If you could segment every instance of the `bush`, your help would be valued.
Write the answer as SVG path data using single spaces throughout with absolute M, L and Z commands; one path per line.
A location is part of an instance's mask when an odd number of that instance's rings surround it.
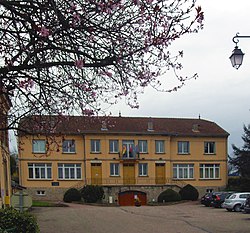
M 75 188 L 71 188 L 65 192 L 63 200 L 64 202 L 68 202 L 69 203 L 73 201 L 80 201 L 81 199 L 81 195 L 80 191 Z
M 40 232 L 39 229 L 36 218 L 34 216 L 27 212 L 20 213 L 20 212 L 12 208 L 8 208 L 6 209 L 0 209 L 0 223 L 1 229 L 0 227 L 0 232 L 7 232 L 6 229 L 12 229 L 12 231 L 10 232 L 17 233 L 36 233 Z
M 194 201 L 198 199 L 199 195 L 199 193 L 197 189 L 193 186 L 189 184 L 188 184 L 182 188 L 179 192 L 180 195 L 182 200 L 190 200 Z
M 98 201 L 102 200 L 102 199 L 104 195 L 104 191 L 102 187 L 103 186 L 100 186 L 88 185 L 84 187 L 81 191 L 82 196 L 85 202 L 90 203 L 96 203 Z
M 161 203 L 166 202 L 179 201 L 181 200 L 181 196 L 175 191 L 171 189 L 168 189 L 164 191 L 158 196 L 158 202 Z

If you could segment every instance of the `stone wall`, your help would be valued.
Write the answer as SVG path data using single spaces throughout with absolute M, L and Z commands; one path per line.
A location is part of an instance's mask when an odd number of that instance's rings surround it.
M 27 190 L 25 190 L 32 198 L 34 200 L 54 201 L 63 201 L 63 199 L 64 193 L 69 189 L 67 188 L 37 188 L 33 187 L 35 188 L 27 188 Z
M 159 185 L 155 186 L 145 185 L 143 186 L 103 186 L 104 190 L 104 197 L 103 202 L 108 203 L 112 202 L 113 203 L 117 203 L 118 201 L 118 194 L 121 192 L 130 190 L 139 191 L 145 192 L 147 195 L 147 201 L 148 203 L 153 202 L 157 202 L 157 199 L 160 193 L 167 189 L 171 188 L 177 192 L 179 192 L 180 189 L 181 188 L 175 185 Z M 59 201 L 63 201 L 63 199 L 64 193 L 69 189 L 67 188 L 42 188 L 36 187 L 38 188 L 27 188 L 26 192 L 31 196 L 33 200 Z M 220 191 L 224 190 L 225 187 L 196 187 L 199 193 L 199 198 L 201 198 L 208 190 L 213 191 Z

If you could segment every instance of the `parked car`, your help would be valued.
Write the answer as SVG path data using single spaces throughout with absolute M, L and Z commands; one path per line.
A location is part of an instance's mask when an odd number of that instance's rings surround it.
M 233 194 L 235 192 L 220 192 L 222 193 L 213 194 L 212 197 L 211 204 L 210 204 L 211 206 L 216 208 L 220 208 L 222 207 L 222 203 L 224 202 L 226 198 Z
M 222 203 L 222 207 L 228 210 L 228 211 L 232 211 L 239 212 L 241 211 L 241 207 L 242 205 L 250 195 L 250 193 L 249 192 L 246 192 L 242 193 L 235 193 L 231 195 L 227 198 L 225 200 L 223 204 Z
M 219 192 L 208 192 L 210 193 L 206 193 L 203 197 L 202 195 L 201 201 L 201 204 L 205 205 L 207 207 L 211 206 L 212 196 L 221 193 Z
M 250 196 L 248 196 L 248 197 L 244 203 L 243 205 L 243 209 L 244 213 L 250 213 Z

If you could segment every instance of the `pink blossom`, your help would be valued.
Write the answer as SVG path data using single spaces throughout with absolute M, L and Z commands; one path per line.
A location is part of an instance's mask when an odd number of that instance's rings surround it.
M 42 38 L 43 37 L 48 37 L 50 34 L 49 28 L 48 30 L 46 27 L 42 26 L 39 31 Z
M 94 111 L 90 109 L 83 109 L 82 111 L 83 115 L 91 116 L 94 115 Z
M 75 61 L 75 65 L 78 69 L 82 69 L 84 65 L 84 60 L 80 59 Z

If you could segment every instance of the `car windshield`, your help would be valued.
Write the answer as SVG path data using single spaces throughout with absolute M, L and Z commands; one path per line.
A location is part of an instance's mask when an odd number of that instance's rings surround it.
M 232 199 L 236 198 L 236 195 L 234 194 L 232 195 L 227 199 Z

